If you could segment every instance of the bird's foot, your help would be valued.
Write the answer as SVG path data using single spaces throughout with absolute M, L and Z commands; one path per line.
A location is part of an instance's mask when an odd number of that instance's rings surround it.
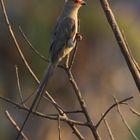
M 82 40 L 83 39 L 82 35 L 78 32 L 77 34 L 76 32 L 75 40 L 78 42 Z

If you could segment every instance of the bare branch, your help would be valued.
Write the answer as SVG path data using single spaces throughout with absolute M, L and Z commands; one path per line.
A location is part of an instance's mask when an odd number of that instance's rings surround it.
M 132 60 L 133 60 L 134 63 L 137 68 L 137 69 L 139 72 L 140 74 L 140 68 L 138 64 L 134 58 L 131 51 L 126 38 L 124 31 L 123 30 L 121 31 L 125 42 L 130 55 Z
M 83 111 L 81 110 L 77 110 L 73 111 L 63 111 L 67 114 L 72 114 L 77 113 L 75 114 L 79 113 L 83 113 Z
M 63 108 L 58 104 L 53 102 L 53 101 L 49 99 L 45 96 L 44 95 L 44 99 L 48 100 L 47 101 L 55 106 L 59 109 L 63 111 L 64 112 Z M 61 116 L 63 114 L 62 112 Z M 46 95 L 46 94 L 45 93 L 45 95 Z
M 134 114 L 139 117 L 140 117 L 140 112 L 137 111 L 133 108 L 129 106 L 129 108 L 133 114 Z
M 17 131 L 20 131 L 20 128 L 10 114 L 7 110 L 5 112 L 6 116 L 13 126 L 15 127 Z M 22 132 L 21 131 L 21 136 L 22 136 L 24 140 L 28 140 L 27 136 Z
M 23 54 L 20 48 L 14 33 L 13 31 L 7 15 L 5 7 L 3 0 L 0 1 L 1 2 L 2 10 L 4 15 L 5 21 L 9 30 L 11 36 L 15 44 L 15 46 L 18 51 L 18 52 L 22 59 L 29 72 L 36 82 L 39 84 L 40 82 L 32 70 Z M 74 133 L 80 140 L 84 140 L 84 138 L 79 131 L 74 125 L 74 124 L 69 123 L 71 122 L 67 122 L 69 126 L 73 129 Z M 58 109 L 58 105 L 48 92 L 46 90 L 45 94 L 48 98 L 49 99 L 53 102 L 54 102 L 54 105 L 58 112 L 62 115 L 64 115 L 63 109 L 62 111 L 59 107 Z
M 117 109 L 120 116 L 122 120 L 122 122 L 123 122 L 130 133 L 135 140 L 139 140 L 136 135 L 135 135 L 133 131 L 128 124 L 121 111 L 120 107 L 116 98 L 115 96 L 114 99 L 117 104 Z
M 96 125 L 96 129 L 97 129 L 102 121 L 106 116 L 113 108 L 117 106 L 117 104 L 122 104 L 127 101 L 133 99 L 133 96 L 126 98 L 116 103 L 115 103 L 107 109 L 105 113 L 103 113 L 103 115 Z
M 58 122 L 57 120 L 58 124 L 58 128 L 59 136 L 59 140 L 62 140 L 61 131 L 60 120 L 60 116 L 58 114 Z
M 39 51 L 35 49 L 25 34 L 20 26 L 19 25 L 19 29 L 23 37 L 32 51 L 43 60 L 47 62 L 49 62 L 49 61 L 46 57 L 39 53 Z
M 20 82 L 19 77 L 18 66 L 15 66 L 16 72 L 16 76 L 18 88 L 21 101 L 23 104 L 21 105 L 25 106 L 25 104 L 23 102 L 24 99 L 23 98 L 21 90 Z
M 76 35 L 75 40 L 76 42 L 75 47 L 73 51 L 72 55 L 71 59 L 72 58 L 71 60 L 67 59 L 68 63 L 67 61 L 68 65 L 68 67 L 65 68 L 68 68 L 69 66 L 70 71 L 71 70 L 75 60 L 77 52 L 78 46 L 77 48 L 78 42 L 80 42 L 82 40 L 82 36 L 80 34 L 80 19 L 78 19 L 78 31 Z M 69 63 L 70 61 L 70 65 Z
M 135 115 L 139 117 L 140 117 L 140 112 L 137 111 L 132 107 L 130 105 L 126 103 L 123 104 L 126 105 L 127 105 L 131 112 Z
M 18 43 L 15 35 L 12 28 L 7 15 L 5 7 L 4 2 L 3 0 L 0 1 L 1 2 L 2 10 L 4 15 L 5 21 L 5 22 L 7 25 L 11 36 L 15 44 L 16 49 L 17 49 L 19 54 L 28 70 L 31 75 L 38 84 L 40 84 L 40 81 L 39 80 L 34 73 L 28 63 L 21 50 Z M 55 105 L 57 104 L 55 101 L 47 91 L 46 90 L 46 95 L 49 99 L 53 101 Z M 57 106 L 55 106 L 57 110 L 61 113 L 63 112 L 61 110 L 57 108 Z
M 77 42 L 76 45 L 72 54 L 72 58 L 69 65 L 69 69 L 71 69 L 74 63 L 77 52 L 78 47 L 77 46 Z
M 88 126 L 90 129 L 95 139 L 96 140 L 100 140 L 100 137 L 91 119 L 87 110 L 86 104 L 83 98 L 76 82 L 72 74 L 71 69 L 73 64 L 74 58 L 75 60 L 76 51 L 75 49 L 73 56 L 72 54 L 72 60 L 68 68 L 67 66 L 66 69 L 65 69 L 68 76 L 70 82 L 74 90 L 80 105 L 84 115 L 85 115 L 85 116 L 87 120 Z M 67 63 L 69 62 L 67 61 L 66 61 Z
M 13 31 L 10 23 L 7 15 L 5 7 L 4 2 L 3 0 L 0 1 L 1 3 L 2 9 L 4 16 L 5 20 L 5 24 L 6 23 L 9 30 L 9 32 L 14 42 L 15 46 L 18 51 L 18 52 L 20 55 L 24 63 L 28 69 L 31 75 L 32 75 L 37 79 L 35 80 L 39 81 L 36 77 L 34 73 L 32 71 L 29 65 L 26 60 L 26 59 L 23 54 L 16 39 L 16 37 Z
M 70 67 L 69 66 L 70 55 L 69 53 L 66 57 L 65 68 L 64 70 L 67 70 L 65 69 Z
M 38 112 L 36 112 L 32 111 L 31 113 L 39 117 L 41 117 L 47 119 L 54 120 L 58 121 L 58 114 L 45 114 Z M 72 125 L 76 124 L 75 125 L 87 126 L 88 124 L 83 122 L 72 120 L 68 118 L 69 117 L 62 115 L 64 116 L 59 115 L 60 120 L 71 124 Z M 0 97 L 0 99 L 1 99 L 6 102 L 12 104 L 20 109 L 27 111 L 29 111 L 29 108 L 23 106 L 14 102 L 9 99 L 3 98 L 5 97 Z
M 107 121 L 105 117 L 104 119 L 103 119 L 106 127 L 109 134 L 109 136 L 111 140 L 115 140 L 111 130 Z
M 113 13 L 107 0 L 100 0 L 102 7 L 106 15 L 107 20 L 111 27 L 113 32 L 114 32 L 115 37 L 122 53 L 124 57 L 130 71 L 132 75 L 137 87 L 140 93 L 140 71 L 139 71 L 140 69 L 136 62 L 132 56 L 129 49 L 128 48 L 128 47 L 121 31 L 118 25 Z
M 35 46 L 34 48 L 33 46 L 25 34 L 20 26 L 19 25 L 19 29 L 23 37 L 32 51 L 43 60 L 47 62 L 49 62 L 49 60 L 36 49 L 35 50 Z M 58 67 L 64 69 L 64 66 L 60 65 L 58 65 Z

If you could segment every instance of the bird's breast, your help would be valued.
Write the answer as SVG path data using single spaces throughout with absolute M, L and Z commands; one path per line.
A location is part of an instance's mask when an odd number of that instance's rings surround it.
M 69 39 L 66 46 L 65 47 L 64 52 L 64 56 L 65 56 L 71 52 L 75 45 L 75 43 L 72 37 L 71 39 Z

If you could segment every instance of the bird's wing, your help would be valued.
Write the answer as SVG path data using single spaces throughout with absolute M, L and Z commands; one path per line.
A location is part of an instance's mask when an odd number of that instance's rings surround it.
M 53 34 L 52 41 L 50 49 L 50 54 L 51 60 L 52 62 L 56 62 L 60 59 L 58 58 L 61 57 L 61 54 L 65 46 L 66 46 L 69 39 L 73 38 L 74 34 L 75 36 L 76 28 L 75 23 L 74 19 L 73 19 L 69 17 L 66 17 L 61 20 L 59 20 L 54 30 Z

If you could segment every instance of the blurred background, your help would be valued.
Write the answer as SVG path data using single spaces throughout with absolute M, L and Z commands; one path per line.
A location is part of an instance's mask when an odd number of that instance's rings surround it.
M 130 96 L 134 96 L 134 99 L 128 102 L 137 110 L 140 111 L 140 96 L 135 84 L 126 64 L 117 44 L 113 34 L 108 24 L 100 4 L 99 0 L 87 0 L 87 6 L 82 7 L 79 13 L 79 16 L 81 20 L 81 33 L 83 36 L 83 40 L 78 45 L 78 51 L 74 65 L 72 70 L 82 94 L 87 104 L 87 107 L 91 117 L 95 123 L 98 121 L 101 116 L 114 102 L 112 95 L 114 95 L 120 100 Z M 23 38 L 19 30 L 19 25 L 21 27 L 34 47 L 42 54 L 47 57 L 50 43 L 51 34 L 57 18 L 63 6 L 64 0 L 32 0 L 28 1 L 22 0 L 5 0 L 5 4 L 7 9 L 8 15 L 20 46 L 24 54 L 36 75 L 41 79 L 44 71 L 47 67 L 47 63 L 42 60 L 32 52 Z M 22 62 L 19 56 L 5 24 L 2 12 L 0 7 L 0 96 L 8 98 L 20 104 L 20 98 L 17 85 L 15 65 L 18 65 L 21 90 L 24 98 L 28 97 L 33 92 L 37 86 L 33 79 Z M 125 34 L 130 48 L 137 62 L 140 63 L 140 38 L 139 40 L 140 32 L 140 0 L 128 0 L 126 1 L 118 0 L 116 1 L 110 1 L 114 13 L 121 28 Z M 58 67 L 47 88 L 47 89 L 57 102 L 66 110 L 78 109 L 79 105 L 76 98 L 73 90 L 64 71 Z M 58 138 L 57 122 L 43 119 L 32 116 L 28 122 L 24 131 L 29 138 L 36 140 L 42 139 L 43 140 L 57 140 Z M 25 118 L 26 112 L 19 109 L 12 105 L 0 100 L 0 140 L 7 140 L 14 139 L 17 133 L 15 129 L 7 119 L 5 115 L 5 110 L 9 111 L 17 122 L 19 124 L 21 124 Z M 108 114 L 107 119 L 113 133 L 115 140 L 133 140 L 133 137 L 132 137 L 123 123 L 116 109 L 114 109 Z M 121 109 L 128 123 L 139 139 L 140 139 L 140 118 L 131 113 L 127 106 L 121 106 Z M 62 139 L 72 140 L 77 139 L 72 133 L 72 131 L 66 123 L 61 123 L 62 131 Z M 45 113 L 57 113 L 53 106 L 46 101 L 42 100 L 40 107 L 40 110 Z M 99 128 L 99 132 L 103 140 L 109 139 L 109 136 L 105 127 L 104 123 L 102 123 Z M 93 140 L 91 133 L 88 129 L 80 127 L 80 130 L 87 140 Z M 69 115 L 72 119 L 81 120 L 85 120 L 79 113 L 78 115 Z M 28 100 L 27 105 L 31 103 L 32 100 Z

